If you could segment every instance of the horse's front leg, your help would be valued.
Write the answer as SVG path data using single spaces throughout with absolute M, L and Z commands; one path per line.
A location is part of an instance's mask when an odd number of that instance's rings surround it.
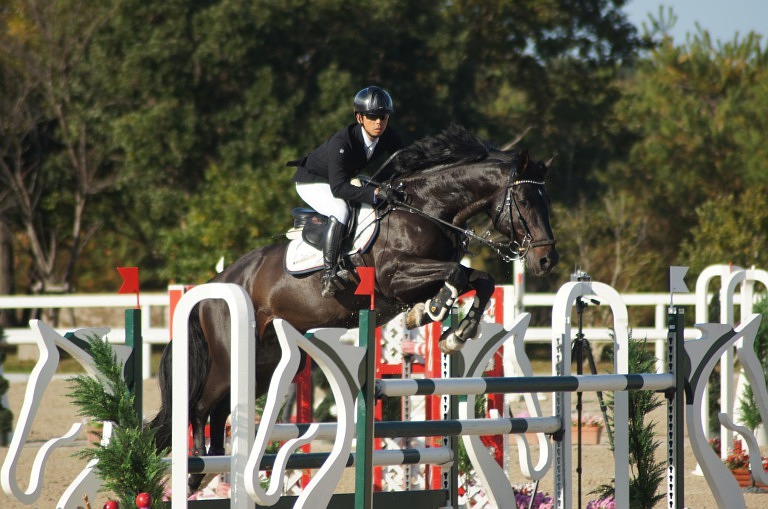
M 471 269 L 454 262 L 419 260 L 411 260 L 409 264 L 401 260 L 389 281 L 388 290 L 401 300 L 408 301 L 418 300 L 430 288 L 435 288 L 442 280 L 443 284 L 435 296 L 425 302 L 418 303 L 411 308 L 406 317 L 406 327 L 415 328 L 434 321 L 442 321 L 450 310 L 458 297 L 469 290 L 476 290 L 476 295 L 469 311 L 459 324 L 443 334 L 438 345 L 446 353 L 453 353 L 462 348 L 465 341 L 476 336 L 483 312 L 493 292 L 495 284 L 493 278 L 487 273 Z
M 475 290 L 476 294 L 466 314 L 455 328 L 451 328 L 443 333 L 438 343 L 439 348 L 443 353 L 452 354 L 462 349 L 466 341 L 475 338 L 478 334 L 482 315 L 494 291 L 495 283 L 492 277 L 487 273 L 471 269 L 469 275 L 469 288 Z

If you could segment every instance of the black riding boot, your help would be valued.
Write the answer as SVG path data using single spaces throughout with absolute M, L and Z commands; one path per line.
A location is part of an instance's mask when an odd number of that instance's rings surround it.
M 345 228 L 345 225 L 339 222 L 334 216 L 329 216 L 323 240 L 323 248 L 324 270 L 322 277 L 322 296 L 326 298 L 333 297 L 336 291 L 344 288 L 344 285 L 337 275 L 338 260 Z

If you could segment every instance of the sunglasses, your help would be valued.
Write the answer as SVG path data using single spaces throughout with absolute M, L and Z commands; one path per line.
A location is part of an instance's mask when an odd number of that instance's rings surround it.
M 373 121 L 380 120 L 384 121 L 388 120 L 389 116 L 389 114 L 378 114 L 380 115 L 372 114 L 365 114 L 364 116 L 368 119 Z

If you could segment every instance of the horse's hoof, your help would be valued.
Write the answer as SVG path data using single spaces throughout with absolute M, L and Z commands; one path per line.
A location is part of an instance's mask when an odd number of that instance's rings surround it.
M 212 481 L 216 474 L 210 473 L 206 473 L 204 474 L 190 474 L 188 479 L 187 488 L 188 496 L 192 495 L 201 489 L 203 489 Z
M 421 326 L 425 315 L 425 303 L 417 303 L 407 312 L 405 321 L 405 325 L 408 330 L 417 328 Z
M 443 338 L 438 341 L 438 346 L 441 352 L 445 354 L 450 355 L 455 353 L 461 350 L 464 346 L 466 342 L 457 336 L 452 332 L 450 332 Z

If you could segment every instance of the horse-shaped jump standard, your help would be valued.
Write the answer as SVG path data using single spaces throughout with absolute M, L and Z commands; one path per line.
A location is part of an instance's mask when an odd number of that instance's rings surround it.
M 437 136 L 424 139 L 398 153 L 391 162 L 396 173 L 390 184 L 405 190 L 406 199 L 378 212 L 379 232 L 370 248 L 358 258 L 366 266 L 375 268 L 375 299 L 378 323 L 385 323 L 402 311 L 408 310 L 407 325 L 414 328 L 443 318 L 459 295 L 471 290 L 477 292 L 466 316 L 440 339 L 440 348 L 447 353 L 460 349 L 466 341 L 477 335 L 482 314 L 492 295 L 495 284 L 490 274 L 460 265 L 469 240 L 480 240 L 502 254 L 506 253 L 525 259 L 527 266 L 536 276 L 548 275 L 559 259 L 549 221 L 549 199 L 544 186 L 547 164 L 530 160 L 526 152 L 495 150 L 460 127 L 453 126 Z M 358 310 L 369 307 L 369 297 L 354 295 L 355 284 L 331 298 L 321 297 L 321 271 L 297 276 L 286 273 L 283 266 L 288 243 L 254 249 L 211 280 L 239 284 L 249 293 L 255 310 L 257 342 L 256 374 L 257 394 L 265 394 L 282 352 L 271 324 L 274 319 L 283 318 L 302 333 L 312 328 L 336 327 L 355 328 L 358 324 Z M 204 426 L 210 414 L 210 455 L 223 454 L 224 425 L 229 410 L 230 370 L 230 315 L 225 303 L 215 300 L 202 302 L 190 315 L 190 392 L 189 409 L 196 454 L 204 454 Z M 150 425 L 157 430 L 158 449 L 171 445 L 171 349 L 169 344 L 162 357 L 159 373 L 163 407 Z M 465 228 L 467 220 L 484 212 L 491 220 L 496 231 L 511 241 L 503 245 L 481 238 Z M 196 489 L 201 479 L 190 480 L 190 487 Z

